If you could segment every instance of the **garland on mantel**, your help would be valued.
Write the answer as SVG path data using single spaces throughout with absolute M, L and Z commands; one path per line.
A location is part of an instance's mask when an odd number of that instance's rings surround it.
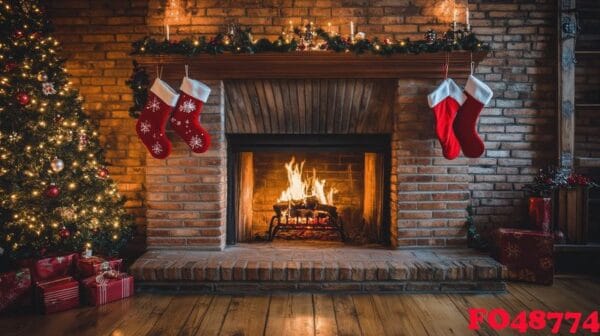
M 321 29 L 314 29 L 310 23 L 301 30 L 297 28 L 288 34 L 282 34 L 274 42 L 265 38 L 254 40 L 250 28 L 242 28 L 234 25 L 228 33 L 221 33 L 210 39 L 204 36 L 197 38 L 186 38 L 180 41 L 164 39 L 160 40 L 148 36 L 132 43 L 133 48 L 132 55 L 180 55 L 191 56 L 203 54 L 210 54 L 214 55 L 226 53 L 243 54 L 253 54 L 269 52 L 288 53 L 309 50 L 315 50 L 338 52 L 350 52 L 356 54 L 363 54 L 367 53 L 384 56 L 396 54 L 412 54 L 463 51 L 473 52 L 490 50 L 489 46 L 478 39 L 475 34 L 469 31 L 459 30 L 455 31 L 449 30 L 439 38 L 434 30 L 427 31 L 424 40 L 412 41 L 408 38 L 401 41 L 395 41 L 388 39 L 381 40 L 377 37 L 372 40 L 365 38 L 364 33 L 359 33 L 352 37 L 345 37 L 335 34 L 331 34 Z M 129 110 L 130 116 L 137 119 L 146 99 L 150 81 L 146 70 L 134 61 L 133 74 L 127 82 L 128 86 L 132 89 L 134 105 Z M 317 43 L 316 38 L 321 39 Z

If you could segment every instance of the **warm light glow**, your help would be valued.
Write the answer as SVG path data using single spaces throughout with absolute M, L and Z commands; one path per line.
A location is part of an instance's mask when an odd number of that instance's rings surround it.
M 299 164 L 295 162 L 295 157 L 292 157 L 291 161 L 285 164 L 288 180 L 288 188 L 282 192 L 277 201 L 280 202 L 301 201 L 311 197 L 316 197 L 319 203 L 329 205 L 333 205 L 333 195 L 339 191 L 331 187 L 327 193 L 325 193 L 325 179 L 321 180 L 317 178 L 315 168 L 311 177 L 304 179 L 303 176 L 304 161 Z

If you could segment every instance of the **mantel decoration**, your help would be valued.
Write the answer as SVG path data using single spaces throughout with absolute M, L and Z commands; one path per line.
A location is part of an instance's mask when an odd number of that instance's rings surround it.
M 486 51 L 490 49 L 488 45 L 479 40 L 471 30 L 468 21 L 463 30 L 457 29 L 456 20 L 452 23 L 450 29 L 442 35 L 430 30 L 426 33 L 423 40 L 413 41 L 408 38 L 400 41 L 392 40 L 388 38 L 382 39 L 376 37 L 371 40 L 362 32 L 355 33 L 355 24 L 350 21 L 350 36 L 343 36 L 333 31 L 330 24 L 327 30 L 320 28 L 315 28 L 313 22 L 307 22 L 296 28 L 292 22 L 282 30 L 281 35 L 274 41 L 265 38 L 254 39 L 251 28 L 245 28 L 235 24 L 229 24 L 224 33 L 220 33 L 213 37 L 190 37 L 179 41 L 170 39 L 169 26 L 165 27 L 166 38 L 160 39 L 147 36 L 133 43 L 132 55 L 182 55 L 191 57 L 202 54 L 217 55 L 227 53 L 236 54 L 283 53 L 312 52 L 328 52 L 362 54 L 369 54 L 387 56 L 397 54 L 412 54 L 463 51 L 471 52 Z M 133 92 L 134 104 L 130 109 L 130 116 L 137 119 L 146 100 L 150 82 L 149 77 L 144 68 L 134 62 L 133 74 L 127 83 Z

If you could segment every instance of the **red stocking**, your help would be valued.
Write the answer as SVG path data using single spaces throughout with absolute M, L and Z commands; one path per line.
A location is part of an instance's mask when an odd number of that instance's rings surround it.
M 165 129 L 168 118 L 179 96 L 167 83 L 157 78 L 153 84 L 148 95 L 146 104 L 137 122 L 136 127 L 137 134 L 154 158 L 161 159 L 167 158 L 171 151 L 171 143 L 166 136 Z
M 183 138 L 193 152 L 198 153 L 203 153 L 209 148 L 210 142 L 210 136 L 199 123 L 199 116 L 203 106 L 207 99 L 211 91 L 209 87 L 200 81 L 194 80 L 186 76 L 184 78 L 180 88 L 181 94 L 176 106 L 173 116 L 170 120 L 173 128 L 177 134 Z
M 491 100 L 493 93 L 491 89 L 484 83 L 471 75 L 468 80 L 465 89 L 467 99 L 460 109 L 454 123 L 454 130 L 463 152 L 465 156 L 472 158 L 478 158 L 483 154 L 485 147 L 483 142 L 477 133 L 476 126 L 479 115 L 486 104 Z
M 466 98 L 461 89 L 452 79 L 446 79 L 435 91 L 428 95 L 428 102 L 434 113 L 436 125 L 435 126 L 436 134 L 442 147 L 444 157 L 450 160 L 454 159 L 460 154 L 460 147 L 452 126 L 458 110 Z

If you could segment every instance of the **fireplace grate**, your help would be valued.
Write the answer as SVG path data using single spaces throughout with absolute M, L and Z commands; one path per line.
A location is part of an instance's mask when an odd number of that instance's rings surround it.
M 309 231 L 338 231 L 341 241 L 345 241 L 345 237 L 343 227 L 343 223 L 337 212 L 337 207 L 319 203 L 315 197 L 310 197 L 298 202 L 280 202 L 272 206 L 276 214 L 271 219 L 269 224 L 268 237 L 271 242 L 279 231 L 304 230 Z

